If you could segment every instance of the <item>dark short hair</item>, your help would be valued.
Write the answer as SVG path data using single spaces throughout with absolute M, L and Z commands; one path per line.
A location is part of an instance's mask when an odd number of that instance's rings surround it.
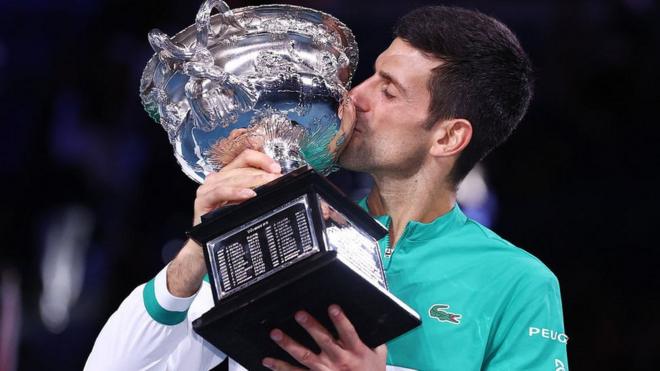
M 505 25 L 493 18 L 478 12 L 455 7 L 429 6 L 416 9 L 401 18 L 395 28 L 394 34 L 414 47 L 445 62 L 433 70 L 428 86 L 431 97 L 429 111 L 428 128 L 441 119 L 464 118 L 472 123 L 473 133 L 471 141 L 459 156 L 449 176 L 449 181 L 456 187 L 470 170 L 492 150 L 507 139 L 523 117 L 529 105 L 533 91 L 532 70 L 531 63 L 516 37 Z

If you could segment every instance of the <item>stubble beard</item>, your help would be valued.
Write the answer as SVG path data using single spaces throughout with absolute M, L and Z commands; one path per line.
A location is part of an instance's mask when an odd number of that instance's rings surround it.
M 417 172 L 423 164 L 429 150 L 423 146 L 416 146 L 415 143 L 403 143 L 391 144 L 391 148 L 383 153 L 383 142 L 379 146 L 374 142 L 374 138 L 363 137 L 359 143 L 349 142 L 339 158 L 339 165 L 348 170 L 368 173 L 373 176 L 389 174 L 399 177 L 407 177 Z M 401 152 L 396 151 L 396 145 L 404 145 L 408 150 Z
M 370 146 L 366 145 L 364 141 L 360 145 L 349 142 L 348 144 L 340 156 L 338 161 L 340 166 L 351 171 L 366 172 L 370 169 L 370 163 L 373 158 L 373 152 Z

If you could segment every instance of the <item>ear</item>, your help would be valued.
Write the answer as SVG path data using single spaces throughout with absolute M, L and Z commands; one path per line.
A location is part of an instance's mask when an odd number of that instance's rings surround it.
M 462 119 L 452 119 L 442 121 L 436 125 L 432 130 L 433 142 L 429 152 L 432 156 L 439 157 L 445 157 L 457 155 L 469 144 L 472 136 L 472 125 L 468 120 Z

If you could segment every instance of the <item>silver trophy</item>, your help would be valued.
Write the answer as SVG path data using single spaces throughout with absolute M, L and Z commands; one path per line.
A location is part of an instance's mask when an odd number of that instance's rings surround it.
M 335 169 L 336 159 L 349 139 L 355 123 L 355 109 L 345 95 L 357 65 L 358 50 L 352 32 L 336 18 L 316 10 L 288 5 L 267 5 L 230 10 L 223 1 L 206 0 L 200 8 L 194 24 L 170 38 L 157 29 L 149 32 L 149 41 L 156 53 L 147 64 L 141 80 L 140 93 L 145 110 L 167 131 L 177 159 L 186 175 L 201 183 L 209 173 L 220 169 L 246 148 L 261 150 L 279 162 L 286 175 L 256 190 L 257 196 L 239 205 L 225 207 L 203 217 L 202 222 L 187 233 L 204 248 L 215 307 L 193 323 L 197 332 L 248 369 L 261 368 L 261 358 L 269 355 L 296 362 L 273 344 L 267 335 L 272 328 L 281 328 L 312 349 L 316 347 L 312 339 L 298 327 L 292 317 L 296 310 L 305 309 L 332 329 L 326 310 L 332 302 L 341 305 L 367 345 L 376 346 L 418 325 L 420 316 L 388 292 L 377 241 L 388 232 L 322 176 Z
M 353 34 L 345 25 L 332 16 L 315 10 L 287 5 L 272 5 L 240 8 L 233 11 L 223 2 L 208 0 L 201 6 L 194 24 L 170 38 L 159 30 L 149 32 L 149 41 L 156 53 L 147 64 L 141 80 L 140 94 L 144 107 L 151 117 L 164 127 L 175 150 L 175 156 L 188 176 L 201 183 L 209 172 L 218 170 L 242 148 L 263 142 L 263 150 L 281 163 L 284 171 L 288 172 L 306 164 L 323 173 L 332 171 L 334 162 L 353 129 L 353 120 L 340 121 L 337 115 L 339 104 L 345 95 L 358 62 L 358 50 Z M 219 13 L 211 17 L 212 9 L 217 9 Z

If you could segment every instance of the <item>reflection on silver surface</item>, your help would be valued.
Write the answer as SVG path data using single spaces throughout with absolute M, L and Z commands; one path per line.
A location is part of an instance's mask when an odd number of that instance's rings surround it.
M 328 250 L 336 250 L 338 258 L 373 284 L 377 285 L 386 290 L 387 290 L 387 285 L 380 256 L 380 251 L 376 240 L 358 228 L 343 214 L 324 201 L 322 197 L 318 196 L 319 205 L 320 205 L 323 218 L 324 228 L 324 235 L 327 241 Z
M 358 51 L 353 34 L 345 25 L 332 16 L 315 10 L 287 5 L 268 5 L 231 10 L 223 1 L 207 0 L 200 7 L 195 23 L 171 38 L 157 29 L 149 32 L 149 41 L 156 53 L 147 64 L 141 79 L 140 94 L 145 109 L 167 132 L 183 172 L 200 183 L 210 171 L 216 171 L 231 159 L 237 148 L 245 148 L 245 138 L 258 136 L 269 130 L 285 133 L 276 138 L 261 139 L 261 143 L 266 147 L 270 146 L 271 154 L 286 167 L 295 166 L 300 160 L 325 173 L 331 171 L 335 160 L 352 131 L 354 122 L 350 117 L 341 121 L 337 115 L 339 105 L 345 95 L 357 65 Z M 290 131 L 281 131 L 283 120 L 296 129 Z M 217 9 L 219 13 L 211 16 L 212 9 Z M 245 129 L 238 134 L 235 129 Z

